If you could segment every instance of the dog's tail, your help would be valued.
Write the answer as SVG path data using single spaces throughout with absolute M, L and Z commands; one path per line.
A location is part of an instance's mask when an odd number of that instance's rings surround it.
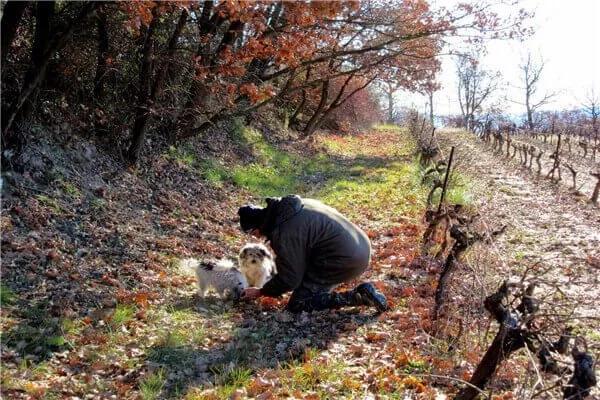
M 179 268 L 182 273 L 187 275 L 191 275 L 196 274 L 197 269 L 202 269 L 206 271 L 220 271 L 229 269 L 234 267 L 234 264 L 229 260 L 221 260 L 217 261 L 213 260 L 203 260 L 192 258 L 188 258 L 180 260 L 179 264 Z
M 200 260 L 193 258 L 187 258 L 179 261 L 178 266 L 180 273 L 191 276 L 196 275 L 196 271 L 201 262 Z

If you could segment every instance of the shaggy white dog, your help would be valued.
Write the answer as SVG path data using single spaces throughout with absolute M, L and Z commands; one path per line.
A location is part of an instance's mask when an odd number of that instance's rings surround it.
M 196 275 L 198 286 L 198 293 L 200 297 L 204 298 L 208 290 L 211 288 L 222 297 L 232 297 L 235 301 L 239 299 L 244 289 L 248 287 L 248 283 L 244 275 L 234 265 L 232 261 L 228 260 L 201 260 L 190 258 L 181 261 L 180 268 L 189 271 L 194 270 Z
M 244 246 L 239 253 L 238 260 L 239 266 L 247 281 L 250 286 L 261 288 L 272 276 L 276 274 L 276 267 L 272 255 L 265 245 L 257 243 L 249 243 Z

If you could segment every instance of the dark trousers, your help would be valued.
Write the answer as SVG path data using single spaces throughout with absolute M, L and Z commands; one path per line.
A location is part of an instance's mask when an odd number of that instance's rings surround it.
M 331 292 L 338 285 L 323 285 L 307 281 L 303 281 L 299 287 L 293 291 L 287 304 L 287 308 L 290 312 L 297 313 L 303 311 L 309 312 L 323 310 L 332 308 L 337 294 Z

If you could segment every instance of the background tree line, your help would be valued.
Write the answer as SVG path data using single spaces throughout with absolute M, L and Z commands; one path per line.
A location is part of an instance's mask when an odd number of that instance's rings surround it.
M 391 81 L 395 87 L 410 90 L 425 90 L 433 84 L 445 38 L 456 35 L 480 39 L 525 32 L 525 14 L 501 18 L 486 2 L 458 6 L 453 9 L 432 9 L 425 0 L 408 0 L 391 3 L 383 1 L 306 2 L 284 1 L 206 1 L 69 2 L 31 2 L 9 1 L 2 6 L 2 136 L 4 161 L 8 155 L 18 153 L 33 125 L 54 126 L 56 130 L 97 135 L 113 144 L 130 164 L 136 164 L 147 143 L 175 142 L 206 133 L 209 128 L 232 117 L 248 116 L 269 104 L 285 112 L 292 127 L 308 136 L 325 124 L 336 128 L 379 118 L 377 100 L 367 89 L 374 81 Z

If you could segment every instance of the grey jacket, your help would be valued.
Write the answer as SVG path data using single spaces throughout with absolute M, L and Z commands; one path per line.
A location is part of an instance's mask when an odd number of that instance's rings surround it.
M 261 294 L 274 297 L 297 288 L 304 281 L 319 285 L 332 286 L 352 279 L 363 273 L 369 265 L 371 253 L 371 245 L 365 233 L 336 210 L 316 200 L 310 199 L 302 199 L 295 194 L 278 199 L 268 199 L 266 223 L 261 229 L 268 239 L 276 255 L 277 274 L 261 288 Z

